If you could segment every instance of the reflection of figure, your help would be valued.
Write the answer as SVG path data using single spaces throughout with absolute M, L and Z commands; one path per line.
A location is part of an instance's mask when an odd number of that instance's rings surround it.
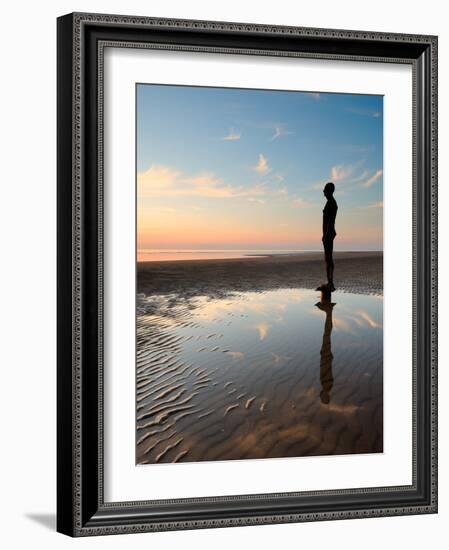
M 335 290 L 333 279 L 334 270 L 333 253 L 333 242 L 336 235 L 335 226 L 335 221 L 338 207 L 333 195 L 335 190 L 335 186 L 332 182 L 328 182 L 324 187 L 323 192 L 327 200 L 326 204 L 323 210 L 323 216 L 322 239 L 324 251 L 326 267 L 327 283 L 320 286 L 317 290 L 327 291 L 329 293 Z
M 330 394 L 333 384 L 332 365 L 333 357 L 331 349 L 332 316 L 334 304 L 327 298 L 325 293 L 322 292 L 321 301 L 316 304 L 318 308 L 326 313 L 326 317 L 323 335 L 322 345 L 320 353 L 320 378 L 322 389 L 320 393 L 320 398 L 322 403 L 327 404 L 330 402 Z

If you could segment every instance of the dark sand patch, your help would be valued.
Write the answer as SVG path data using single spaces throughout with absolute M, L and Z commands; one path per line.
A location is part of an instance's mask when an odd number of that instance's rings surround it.
M 167 261 L 159 262 L 141 262 L 137 264 L 137 282 L 138 292 L 148 295 L 155 294 L 177 294 L 185 298 L 206 295 L 213 297 L 223 296 L 230 292 L 260 291 L 283 288 L 304 288 L 315 289 L 325 278 L 323 254 L 314 252 L 293 256 L 252 257 L 235 259 Z M 335 284 L 338 290 L 363 294 L 383 294 L 383 254 L 379 252 L 335 252 L 334 256 L 335 266 Z

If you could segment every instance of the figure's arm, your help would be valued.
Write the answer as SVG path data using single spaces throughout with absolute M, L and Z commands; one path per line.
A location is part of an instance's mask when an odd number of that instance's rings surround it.
M 332 232 L 332 223 L 330 219 L 326 218 L 323 222 L 323 236 L 322 238 L 323 242 L 328 239 L 331 238 Z
M 323 242 L 328 239 L 332 239 L 336 236 L 335 225 L 335 217 L 336 219 L 337 207 L 333 211 L 323 218 Z

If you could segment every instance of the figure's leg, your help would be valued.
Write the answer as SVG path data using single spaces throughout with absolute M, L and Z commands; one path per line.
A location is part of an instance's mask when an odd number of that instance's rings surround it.
M 333 240 L 324 240 L 323 238 L 324 256 L 326 268 L 327 284 L 323 284 L 316 289 L 326 293 L 326 297 L 330 298 L 330 292 L 334 291 L 333 282 L 333 272 L 334 268 L 333 257 Z
M 331 268 L 332 260 L 332 254 L 326 246 L 325 253 L 326 273 L 328 285 L 329 284 L 331 283 L 332 275 L 332 266 Z
M 334 271 L 333 250 L 333 240 L 325 243 L 325 252 L 326 270 L 327 278 L 329 287 L 333 289 L 334 285 L 333 280 Z
M 332 283 L 332 276 L 333 278 L 332 271 L 332 255 L 330 252 L 329 257 L 330 255 L 329 262 L 328 271 L 327 275 L 329 287 Z

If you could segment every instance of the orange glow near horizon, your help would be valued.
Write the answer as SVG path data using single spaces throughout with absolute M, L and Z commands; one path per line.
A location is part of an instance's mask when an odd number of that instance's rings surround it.
M 200 212 L 189 216 L 164 213 L 160 216 L 145 216 L 139 211 L 138 222 L 137 249 L 144 249 L 224 249 L 279 249 L 320 249 L 322 245 L 321 240 L 321 212 L 310 213 L 301 222 L 293 218 L 292 221 L 283 223 L 280 227 L 260 219 L 246 220 L 239 223 L 235 221 L 234 226 L 226 220 L 220 220 L 218 208 L 216 217 L 205 215 Z M 369 248 L 382 249 L 382 234 L 377 226 L 366 226 L 354 232 L 353 224 L 337 222 L 337 237 L 335 243 L 336 248 L 360 248 L 359 243 L 368 243 Z
M 172 249 L 319 250 L 322 246 L 322 213 L 326 200 L 323 194 L 324 185 L 331 180 L 335 185 L 335 198 L 338 204 L 335 249 L 382 250 L 383 232 L 383 101 L 382 96 L 323 93 L 312 95 L 300 92 L 293 92 L 154 85 L 139 85 L 137 91 L 137 249 Z

